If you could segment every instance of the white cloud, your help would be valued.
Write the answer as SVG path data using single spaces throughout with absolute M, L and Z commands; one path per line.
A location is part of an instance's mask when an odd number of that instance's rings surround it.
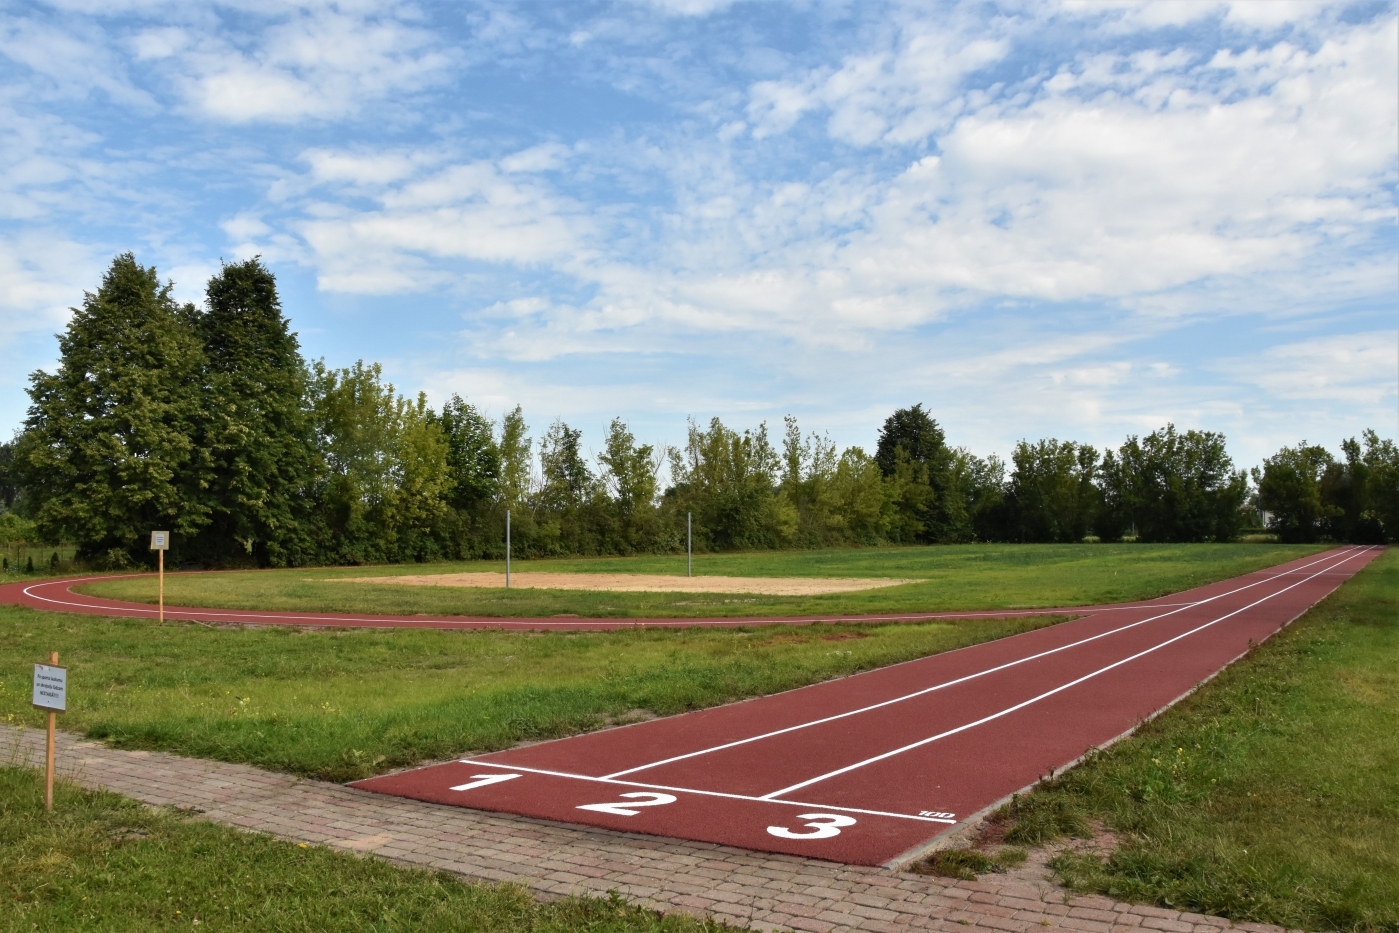
M 1399 331 L 1390 330 L 1325 336 L 1270 347 L 1256 357 L 1227 361 L 1237 367 L 1244 380 L 1258 386 L 1279 399 L 1340 402 L 1376 413 L 1387 406 L 1392 410 L 1399 398 Z
M 253 121 L 294 122 L 304 119 L 336 119 L 356 114 L 365 103 L 424 89 L 444 79 L 454 57 L 430 30 L 388 16 L 348 14 L 335 6 L 296 12 L 269 26 L 244 48 L 208 36 L 184 45 L 172 34 L 149 34 L 142 49 L 150 56 L 172 55 L 182 69 L 186 95 L 206 115 L 236 123 Z
M 0 349 L 21 335 L 31 333 L 51 333 L 62 328 L 68 317 L 68 308 L 81 304 L 84 289 L 94 290 L 100 281 L 104 261 L 99 250 L 52 231 L 34 230 L 17 236 L 0 237 Z
M 354 194 L 372 197 L 379 205 L 373 208 L 354 207 L 326 199 L 311 201 L 305 209 L 309 217 L 292 225 L 308 245 L 323 289 L 376 294 L 423 290 L 450 282 L 451 272 L 433 265 L 435 260 L 461 260 L 523 265 L 566 260 L 579 248 L 581 234 L 589 225 L 570 203 L 536 181 L 507 176 L 492 162 L 469 162 L 421 172 L 418 162 L 395 155 L 344 155 L 317 151 L 309 157 L 315 177 L 328 185 L 337 180 L 346 182 Z

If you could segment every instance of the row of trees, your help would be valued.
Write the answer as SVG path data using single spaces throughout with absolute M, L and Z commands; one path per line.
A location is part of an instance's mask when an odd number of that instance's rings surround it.
M 1306 444 L 1280 452 L 1254 473 L 1261 499 L 1251 502 L 1248 478 L 1228 457 L 1223 435 L 1167 427 L 1109 450 L 1053 439 L 1018 444 L 1009 463 L 950 446 L 941 427 L 920 404 L 894 412 L 883 424 L 874 453 L 836 446 L 787 417 L 777 438 L 765 426 L 739 431 L 720 422 L 690 423 L 684 445 L 669 449 L 639 443 L 623 421 L 614 419 L 596 456 L 586 454 L 581 432 L 557 420 L 535 441 L 519 407 L 495 422 L 457 395 L 435 411 L 422 396 L 404 398 L 373 364 L 338 369 L 304 361 L 280 305 L 274 278 L 258 259 L 227 265 L 209 281 L 205 306 L 177 305 L 154 271 L 120 255 L 60 336 L 60 366 L 31 376 L 29 417 L 15 441 L 0 448 L 0 499 L 8 522 L 40 540 L 77 542 L 81 557 L 117 566 L 146 559 L 145 535 L 157 526 L 175 531 L 179 559 L 208 565 L 352 563 L 500 555 L 507 509 L 516 553 L 533 555 L 662 552 L 683 548 L 686 515 L 693 515 L 696 545 L 701 550 L 984 540 L 1073 542 L 1092 534 L 1104 540 L 1203 541 L 1235 538 L 1259 505 L 1274 511 L 1283 536 L 1382 539 L 1399 531 L 1394 492 L 1399 465 L 1393 444 L 1367 432 L 1364 448 L 1347 441 L 1345 464 Z

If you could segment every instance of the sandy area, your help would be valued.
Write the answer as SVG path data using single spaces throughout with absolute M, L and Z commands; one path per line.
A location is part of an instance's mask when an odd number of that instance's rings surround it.
M 511 576 L 511 588 L 535 588 L 632 592 L 737 593 L 790 596 L 851 592 L 893 586 L 918 581 L 906 579 L 878 578 L 782 578 L 707 576 L 688 577 L 664 575 L 584 573 L 513 572 Z M 329 582 L 346 582 L 430 586 L 496 588 L 505 586 L 505 574 L 479 572 L 451 574 L 340 578 Z

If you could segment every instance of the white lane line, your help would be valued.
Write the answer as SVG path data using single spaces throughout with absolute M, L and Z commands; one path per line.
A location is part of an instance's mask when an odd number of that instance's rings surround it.
M 1334 569 L 1334 567 L 1315 573 L 1243 607 L 1128 657 L 1120 660 L 1039 695 L 977 720 L 890 751 L 869 758 L 764 795 L 760 799 L 769 800 L 895 756 L 992 721 L 1031 705 L 1174 643 L 1257 606 Z M 1334 566 L 1338 566 L 1354 558 L 1357 554 L 1353 553 Z
M 769 803 L 889 817 L 916 821 L 955 825 L 956 819 L 937 818 L 874 810 L 830 805 L 826 804 L 783 800 L 771 800 L 761 797 L 665 785 L 616 780 L 607 778 L 490 762 L 476 759 L 460 759 L 459 763 L 497 768 L 508 771 L 519 771 L 548 776 L 580 780 L 588 782 L 691 794 L 752 802 Z
M 991 617 L 997 618 L 1064 613 L 1070 611 L 1085 614 L 1149 607 L 1153 608 L 1187 604 L 1145 602 L 1095 607 L 1051 607 L 1038 609 L 869 616 L 834 616 L 736 620 L 670 619 L 654 620 L 602 619 L 567 622 L 555 620 L 520 621 L 508 618 L 472 620 L 453 619 L 333 616 L 319 616 L 306 614 L 286 615 L 263 612 L 235 611 L 214 611 L 204 612 L 176 610 L 182 616 L 206 618 L 217 620 L 273 621 L 348 623 L 382 623 L 406 621 L 422 624 L 485 627 L 516 626 L 558 628 L 590 626 L 604 624 L 622 627 L 741 626 L 745 625 L 893 621 L 951 619 Z M 33 591 L 43 587 L 63 584 L 70 595 L 73 587 L 89 582 L 132 578 L 143 575 L 127 574 L 38 583 L 25 588 L 23 594 L 33 600 L 73 608 L 99 609 L 129 617 L 155 617 L 158 610 L 106 605 L 100 602 L 76 602 L 48 597 Z M 1293 571 L 1285 571 L 1277 576 L 1301 571 L 1309 564 Z
M 424 617 L 387 617 L 321 616 L 306 614 L 285 615 L 261 611 L 220 610 L 206 611 L 167 609 L 166 615 L 176 612 L 179 616 L 255 622 L 281 620 L 314 624 L 318 622 L 339 623 L 375 623 L 410 622 L 418 625 L 491 626 L 519 626 L 560 628 L 605 625 L 621 627 L 683 627 L 687 626 L 738 627 L 749 625 L 938 620 L 988 617 L 997 618 L 1074 613 L 1082 614 L 1140 608 L 1135 604 L 1099 607 L 1053 607 L 1038 609 L 873 616 L 786 617 L 765 619 L 694 619 L 682 618 L 639 620 L 623 618 L 600 618 L 576 621 L 515 619 L 510 617 L 471 619 L 439 619 Z M 126 578 L 122 577 L 102 576 L 91 578 L 34 584 L 21 591 L 30 599 L 58 606 L 100 610 L 118 617 L 155 617 L 159 610 L 113 605 L 99 601 L 71 601 L 53 598 L 34 591 L 42 587 L 67 584 L 67 589 L 90 582 Z M 101 596 L 89 600 L 104 600 Z
M 863 707 L 710 747 L 689 752 L 612 773 L 607 778 L 616 778 L 695 757 L 717 752 L 854 716 L 913 699 L 1073 648 L 1155 621 L 1271 581 L 1277 577 L 1270 577 L 1194 603 L 1181 604 L 1179 608 L 1051 649 L 913 692 Z M 1303 566 L 1308 567 L 1332 558 L 1326 556 Z

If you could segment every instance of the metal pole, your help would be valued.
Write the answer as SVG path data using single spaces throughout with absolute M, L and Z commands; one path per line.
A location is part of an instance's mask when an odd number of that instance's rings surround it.
M 692 513 L 687 512 L 687 577 L 692 577 Z
M 47 718 L 46 774 L 45 811 L 52 811 L 55 762 L 55 747 L 56 713 L 50 709 Z M 53 667 L 58 665 L 58 652 L 51 652 L 50 662 Z
M 506 588 L 510 588 L 510 583 L 511 567 L 510 563 L 511 557 L 511 512 L 507 509 L 506 524 L 506 568 L 505 572 L 506 584 Z
M 158 550 L 158 563 L 159 567 L 158 576 L 159 623 L 163 625 L 164 618 L 163 603 L 163 558 L 164 550 Z

